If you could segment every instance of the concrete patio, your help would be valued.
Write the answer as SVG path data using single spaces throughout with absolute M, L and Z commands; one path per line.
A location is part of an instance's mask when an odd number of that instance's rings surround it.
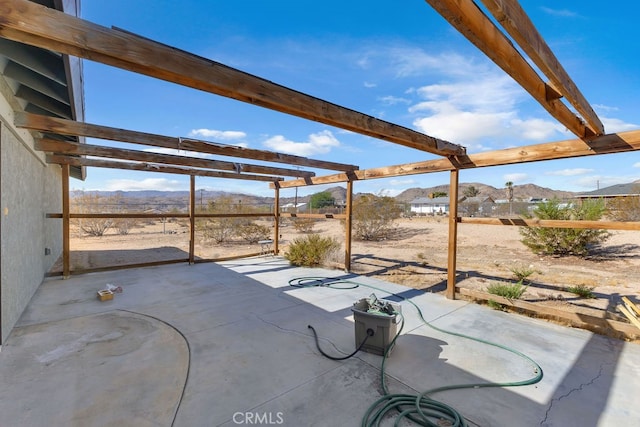
M 346 291 L 324 287 L 292 288 L 288 281 L 301 276 L 342 277 L 411 299 L 434 326 L 504 344 L 534 359 L 542 368 L 545 376 L 538 384 L 520 387 L 455 390 L 436 394 L 432 397 L 454 407 L 474 426 L 614 426 L 635 424 L 640 417 L 640 346 L 543 321 L 497 311 L 465 301 L 457 301 L 366 277 L 348 276 L 337 270 L 294 268 L 280 257 L 259 257 L 213 264 L 173 265 L 88 274 L 67 279 L 47 279 L 39 289 L 0 353 L 0 426 L 190 426 L 276 425 L 295 426 L 358 426 L 367 408 L 381 396 L 380 375 L 381 356 L 361 352 L 346 361 L 333 361 L 319 355 L 307 324 L 316 327 L 324 350 L 336 355 L 347 354 L 355 349 L 352 303 L 375 292 L 380 298 L 388 295 L 364 286 Z M 406 301 L 400 302 L 407 323 L 386 366 L 390 393 L 414 393 L 451 384 L 518 381 L 534 376 L 534 365 L 503 349 L 443 333 L 422 323 L 415 308 Z M 111 301 L 99 302 L 95 294 L 109 283 L 125 289 Z

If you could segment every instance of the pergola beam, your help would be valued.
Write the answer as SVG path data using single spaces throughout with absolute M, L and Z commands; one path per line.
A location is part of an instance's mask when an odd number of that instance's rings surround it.
M 293 188 L 307 185 L 328 184 L 345 182 L 349 180 L 361 180 L 392 177 L 448 171 L 455 169 L 466 169 L 524 163 L 540 161 L 573 158 L 593 155 L 610 154 L 640 150 L 640 130 L 623 132 L 604 135 L 596 138 L 588 143 L 580 139 L 576 139 L 505 149 L 473 154 L 464 157 L 432 160 L 356 171 L 317 177 L 279 182 L 280 188 Z
M 243 172 L 271 175 L 278 175 L 302 177 L 312 177 L 315 173 L 291 169 L 214 160 L 175 155 L 145 152 L 133 150 L 102 146 L 59 141 L 48 139 L 37 139 L 35 145 L 37 150 L 58 154 L 92 156 L 151 163 L 157 163 L 190 167 L 228 171 L 234 171 L 239 175 Z
M 47 163 L 76 166 L 83 166 L 105 168 L 152 172 L 200 176 L 244 180 L 271 182 L 282 181 L 285 178 L 272 176 L 260 175 L 240 174 L 199 169 L 160 165 L 152 163 L 136 163 L 120 161 L 92 159 L 62 155 L 47 155 L 46 158 Z
M 598 135 L 604 134 L 604 126 L 588 102 L 558 60 L 518 2 L 514 0 L 481 0 L 496 19 L 504 28 L 542 72 L 549 78 L 555 90 L 561 93 L 565 98 L 581 115 L 588 124 L 593 132 Z
M 480 9 L 472 0 L 426 0 L 430 5 L 464 36 L 515 80 L 544 108 L 557 120 L 578 137 L 582 139 L 589 140 L 602 133 L 600 129 L 593 129 L 584 123 L 582 119 L 574 114 L 561 100 L 553 97 L 548 97 L 548 86 L 504 34 Z
M 466 151 L 464 147 L 423 134 L 288 88 L 199 56 L 119 30 L 107 28 L 39 5 L 27 0 L 6 0 L 0 3 L 0 36 L 16 41 L 66 54 L 80 57 L 245 102 L 395 143 L 439 155 L 464 155 Z
M 65 135 L 78 136 L 165 148 L 175 149 L 210 154 L 294 165 L 305 167 L 344 171 L 357 170 L 358 166 L 326 161 L 310 159 L 303 157 L 262 150 L 244 148 L 232 145 L 222 144 L 187 138 L 179 138 L 122 129 L 58 118 L 22 112 L 17 112 L 14 119 L 14 124 L 18 127 L 28 129 Z

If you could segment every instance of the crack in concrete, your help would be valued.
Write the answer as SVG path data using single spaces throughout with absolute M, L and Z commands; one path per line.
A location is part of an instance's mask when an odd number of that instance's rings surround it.
M 564 394 L 558 397 L 551 400 L 547 409 L 545 415 L 544 419 L 540 422 L 540 426 L 545 426 L 551 412 L 555 403 L 557 403 L 564 399 L 568 397 L 575 392 L 582 391 L 584 388 L 594 384 L 603 374 L 604 366 L 609 364 L 605 363 L 601 364 L 597 375 L 588 382 L 580 384 L 579 387 L 574 388 L 570 390 Z

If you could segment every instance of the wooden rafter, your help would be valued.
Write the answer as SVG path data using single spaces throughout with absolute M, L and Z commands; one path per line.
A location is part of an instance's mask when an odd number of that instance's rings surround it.
M 271 182 L 280 181 L 285 178 L 262 175 L 240 174 L 207 170 L 197 169 L 192 168 L 160 165 L 153 163 L 136 163 L 120 161 L 94 159 L 75 157 L 63 155 L 47 155 L 45 160 L 49 163 L 76 166 L 83 166 L 140 171 L 165 173 L 187 175 L 202 176 L 218 178 L 228 178 L 232 179 Z
M 548 86 L 509 40 L 472 0 L 425 0 L 463 35 L 513 78 L 544 108 L 557 120 L 578 137 L 582 139 L 589 140 L 602 133 L 600 129 L 593 129 L 586 125 L 582 119 L 574 114 L 561 100 L 553 97 L 548 97 Z
M 121 31 L 104 27 L 36 4 L 27 0 L 6 0 L 0 3 L 0 36 L 8 39 L 99 62 L 267 108 L 439 155 L 464 155 L 466 151 L 464 147 L 423 134 L 288 88 L 199 56 Z
M 165 148 L 176 149 L 231 157 L 242 158 L 294 165 L 298 166 L 343 171 L 357 170 L 358 166 L 326 161 L 310 159 L 303 157 L 262 150 L 244 148 L 232 145 L 222 144 L 188 138 L 179 138 L 122 129 L 80 122 L 47 116 L 21 112 L 17 112 L 14 119 L 15 125 L 22 128 L 65 135 L 80 136 Z
M 592 108 L 544 40 L 518 2 L 514 0 L 481 0 L 492 14 L 544 74 L 550 79 L 554 90 L 558 91 L 581 115 L 596 135 L 604 134 L 604 126 Z
M 331 175 L 287 181 L 278 183 L 280 188 L 289 188 L 307 185 L 326 184 L 345 182 L 349 180 L 361 180 L 402 176 L 447 171 L 458 168 L 465 169 L 523 163 L 594 155 L 619 153 L 640 150 L 640 130 L 603 135 L 588 142 L 577 139 L 519 147 L 473 154 L 465 157 L 432 160 L 356 171 Z
M 278 175 L 304 177 L 312 177 L 315 173 L 292 169 L 257 165 L 214 160 L 176 155 L 154 153 L 103 146 L 58 141 L 47 139 L 36 139 L 35 149 L 51 153 L 71 155 L 84 155 L 151 163 L 157 163 L 190 167 L 228 171 L 235 171 L 238 175 L 244 172 L 271 175 Z

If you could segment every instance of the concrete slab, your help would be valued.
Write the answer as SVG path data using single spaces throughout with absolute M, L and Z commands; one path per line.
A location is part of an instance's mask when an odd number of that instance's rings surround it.
M 473 425 L 607 426 L 632 424 L 640 415 L 634 399 L 640 390 L 640 346 L 541 321 L 498 311 L 462 301 L 454 301 L 371 278 L 348 275 L 334 270 L 293 268 L 283 258 L 269 256 L 214 264 L 176 265 L 90 274 L 65 280 L 53 279 L 44 281 L 0 353 L 0 426 L 98 425 L 213 426 L 221 425 L 358 426 L 367 408 L 383 394 L 380 382 L 381 356 L 361 352 L 347 361 L 332 361 L 319 355 L 308 325 L 316 327 L 323 350 L 338 357 L 355 349 L 352 303 L 373 293 L 400 302 L 406 324 L 386 365 L 389 392 L 414 394 L 441 386 L 456 384 L 521 381 L 534 375 L 535 365 L 510 351 L 444 332 L 462 333 L 505 345 L 529 356 L 541 365 L 545 376 L 539 384 L 521 387 L 456 390 L 437 393 L 432 397 L 455 407 Z M 356 289 L 338 290 L 324 287 L 291 288 L 289 280 L 307 276 L 348 279 L 362 285 Z M 98 302 L 95 293 L 109 283 L 125 288 L 110 302 Z M 418 306 L 431 326 L 424 324 L 409 300 Z

